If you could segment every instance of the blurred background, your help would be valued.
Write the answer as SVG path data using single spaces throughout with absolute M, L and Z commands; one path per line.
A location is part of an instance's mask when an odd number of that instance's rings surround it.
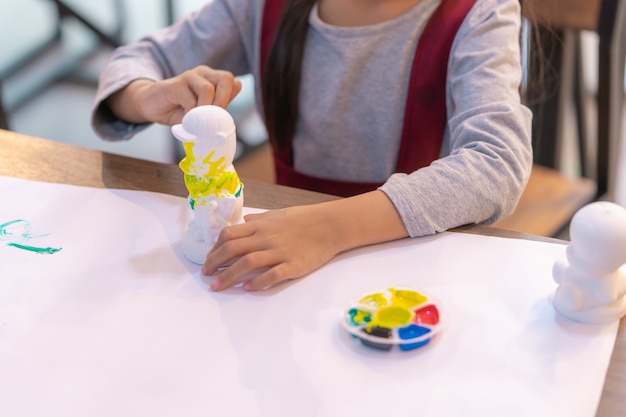
M 129 141 L 112 143 L 101 140 L 92 131 L 90 125 L 90 111 L 100 69 L 115 45 L 131 42 L 152 31 L 169 24 L 186 13 L 202 6 L 208 0 L 62 0 L 0 0 L 0 79 L 3 85 L 3 102 L 7 112 L 10 129 L 20 133 L 66 142 L 86 147 L 158 162 L 177 163 L 181 156 L 177 142 L 172 137 L 168 127 L 152 126 Z M 247 77 L 242 77 L 244 88 L 229 110 L 236 120 L 240 142 L 237 157 L 240 162 L 255 155 L 261 155 L 261 161 L 241 175 L 250 178 L 272 181 L 273 177 L 266 140 L 266 133 L 253 102 L 253 81 Z M 559 170 L 566 176 L 573 178 L 581 175 L 581 165 L 576 142 L 576 117 L 573 103 L 568 100 L 563 113 L 565 121 L 559 129 Z M 586 93 L 586 107 L 593 107 L 598 85 L 598 33 L 590 32 L 582 35 L 583 88 Z M 626 129 L 622 130 L 618 159 L 616 202 L 626 206 Z M 624 94 L 624 84 L 616 87 Z M 586 129 L 594 130 L 592 124 Z
M 115 44 L 125 44 L 168 24 L 185 13 L 202 6 L 205 0 L 64 0 L 65 10 L 52 0 L 0 0 L 0 78 L 3 84 L 3 100 L 11 130 L 22 133 L 143 159 L 169 163 L 178 162 L 180 156 L 177 141 L 173 140 L 168 127 L 154 125 L 128 141 L 114 143 L 101 140 L 92 131 L 90 125 L 90 111 L 100 70 Z M 239 138 L 238 159 L 250 153 L 266 142 L 266 133 L 253 104 L 253 83 L 250 77 L 242 77 L 244 88 L 229 110 L 237 120 Z

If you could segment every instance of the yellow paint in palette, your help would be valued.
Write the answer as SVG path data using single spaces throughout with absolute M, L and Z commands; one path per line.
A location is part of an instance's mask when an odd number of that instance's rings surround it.
M 402 306 L 406 308 L 411 308 L 424 303 L 428 301 L 428 297 L 425 296 L 416 291 L 402 289 L 388 288 L 388 290 L 391 294 L 391 305 L 397 305 Z
M 390 304 L 388 305 L 387 297 L 382 293 L 371 294 L 360 301 L 369 301 L 369 305 L 375 304 L 379 307 L 369 323 L 367 323 L 367 329 L 370 330 L 375 326 L 391 329 L 395 327 L 404 326 L 410 323 L 413 318 L 413 312 L 409 309 L 426 302 L 429 298 L 415 291 L 391 288 L 387 288 L 391 296 Z
M 414 313 L 404 306 L 396 305 L 391 305 L 386 307 L 381 308 L 376 311 L 371 320 L 366 326 L 367 330 L 371 330 L 374 326 L 390 329 L 407 325 L 411 322 Z
M 364 297 L 359 300 L 359 304 L 373 308 L 377 308 L 388 305 L 388 301 L 384 293 L 374 293 L 368 295 Z
M 391 296 L 389 300 L 385 293 L 375 293 L 367 295 L 359 300 L 359 304 L 377 309 L 371 320 L 367 324 L 367 329 L 370 330 L 375 326 L 386 328 L 393 328 L 405 325 L 411 322 L 413 315 L 411 308 L 426 302 L 428 298 L 418 292 L 410 290 L 403 289 L 387 288 Z

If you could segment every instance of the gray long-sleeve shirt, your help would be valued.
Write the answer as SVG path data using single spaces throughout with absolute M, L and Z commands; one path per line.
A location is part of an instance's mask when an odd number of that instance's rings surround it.
M 521 78 L 519 37 L 520 17 L 518 0 L 477 0 L 457 33 L 449 59 L 446 94 L 448 121 L 440 158 L 429 166 L 408 174 L 393 174 L 399 149 L 407 90 L 415 46 L 427 22 L 441 0 L 422 0 L 419 4 L 395 19 L 366 27 L 337 27 L 322 22 L 315 6 L 310 16 L 300 92 L 301 112 L 293 143 L 295 168 L 304 173 L 343 180 L 364 181 L 386 181 L 381 189 L 394 204 L 411 236 L 427 235 L 465 224 L 495 221 L 513 210 L 527 181 L 531 169 L 530 113 L 520 102 L 519 89 Z M 214 0 L 175 24 L 114 52 L 102 72 L 92 120 L 93 127 L 102 138 L 113 140 L 128 139 L 144 126 L 129 124 L 114 117 L 102 101 L 138 77 L 156 80 L 168 78 L 199 65 L 228 70 L 237 75 L 250 73 L 259 80 L 259 45 L 263 2 L 258 0 Z M 256 82 L 257 104 L 261 107 L 259 86 Z

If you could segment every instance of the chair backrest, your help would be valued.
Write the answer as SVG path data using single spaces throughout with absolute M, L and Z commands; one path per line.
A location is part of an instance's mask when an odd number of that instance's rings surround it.
M 606 198 L 612 201 L 616 201 L 621 198 L 621 203 L 626 203 L 626 195 L 619 197 L 616 188 L 619 158 L 621 153 L 623 130 L 622 120 L 625 92 L 624 87 L 626 56 L 626 0 L 604 0 L 599 18 L 599 26 L 597 31 L 599 35 L 599 62 L 598 85 L 598 150 L 597 165 L 599 187 L 606 190 Z
M 596 198 L 602 197 L 615 201 L 615 187 L 619 150 L 621 139 L 621 114 L 623 110 L 624 90 L 624 66 L 626 59 L 626 0 L 532 0 L 533 4 L 529 11 L 524 7 L 524 15 L 532 23 L 540 28 L 548 28 L 541 34 L 552 41 L 539 40 L 548 48 L 550 55 L 548 65 L 558 70 L 561 76 L 558 81 L 560 89 L 582 89 L 583 78 L 580 72 L 568 77 L 563 75 L 574 68 L 581 69 L 580 60 L 580 31 L 592 31 L 598 33 L 598 77 L 596 137 L 593 150 L 587 150 L 587 140 L 583 137 L 585 129 L 580 126 L 584 121 L 579 107 L 579 147 L 583 175 L 595 179 L 597 184 Z M 552 124 L 551 130 L 535 126 L 535 132 L 541 131 L 538 145 L 548 157 L 544 158 L 535 151 L 536 160 L 548 166 L 556 165 L 555 160 L 556 151 L 549 147 L 556 148 L 557 129 L 554 124 L 562 122 L 563 118 L 558 113 L 563 111 L 557 98 L 553 98 L 551 103 L 544 106 L 543 115 L 536 119 L 541 123 Z M 564 38 L 563 33 L 576 32 L 577 51 L 569 56 L 575 60 L 567 60 L 563 52 Z M 562 85 L 573 78 L 575 85 Z M 584 103 L 575 103 L 582 107 Z
M 536 23 L 539 23 L 549 27 L 561 29 L 587 30 L 596 31 L 598 26 L 600 10 L 603 0 L 534 0 L 532 10 L 530 14 L 527 9 L 523 9 L 525 17 Z
M 2 80 L 0 80 L 0 129 L 8 129 L 8 122 L 6 113 L 4 107 L 3 103 L 2 86 Z

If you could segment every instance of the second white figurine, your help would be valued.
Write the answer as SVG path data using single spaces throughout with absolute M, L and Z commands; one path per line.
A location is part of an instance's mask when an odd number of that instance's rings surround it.
M 566 250 L 566 259 L 555 262 L 553 270 L 553 277 L 558 286 L 554 295 L 554 305 L 557 311 L 567 318 L 584 323 L 608 323 L 618 320 L 626 315 L 626 209 L 614 203 L 601 201 L 592 203 L 580 209 L 573 217 L 570 227 L 570 237 L 571 241 Z

